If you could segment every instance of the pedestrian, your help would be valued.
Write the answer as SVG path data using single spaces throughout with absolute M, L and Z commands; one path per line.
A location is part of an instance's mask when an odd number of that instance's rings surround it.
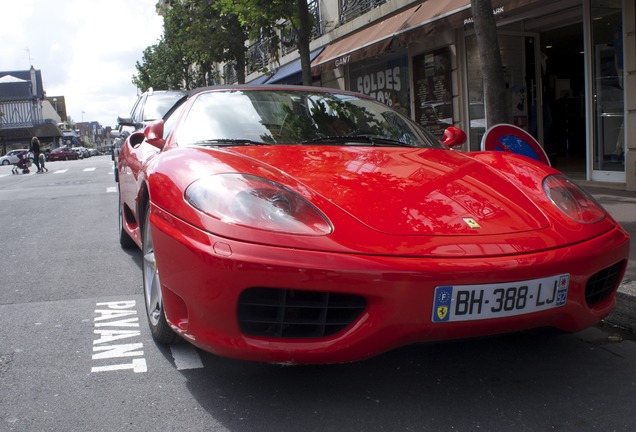
M 39 139 L 35 136 L 34 136 L 31 141 L 31 146 L 29 150 L 33 155 L 34 164 L 36 165 L 37 169 L 37 173 L 38 173 L 42 172 L 40 166 L 40 153 L 41 155 L 40 143 Z
M 45 161 L 46 159 L 44 153 L 40 153 L 39 158 L 40 172 L 48 172 L 48 168 L 45 167 Z

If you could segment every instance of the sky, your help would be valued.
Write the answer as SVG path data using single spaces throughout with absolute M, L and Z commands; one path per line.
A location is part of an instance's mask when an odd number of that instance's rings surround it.
M 136 99 L 138 91 L 132 83 L 132 77 L 136 72 L 135 64 L 142 61 L 143 52 L 146 47 L 157 44 L 163 32 L 162 19 L 155 11 L 157 0 L 0 0 L 0 72 L 30 69 L 31 65 L 41 72 L 46 96 L 65 96 L 67 114 L 76 122 L 87 121 L 97 121 L 103 126 L 116 126 L 118 115 L 129 113 Z

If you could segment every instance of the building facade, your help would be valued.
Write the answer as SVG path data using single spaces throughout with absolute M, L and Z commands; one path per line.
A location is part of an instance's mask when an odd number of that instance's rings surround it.
M 577 179 L 623 185 L 627 190 L 636 190 L 636 62 L 636 4 L 630 0 L 492 0 L 496 21 L 508 95 L 510 122 L 526 130 L 540 142 L 556 168 Z M 313 84 L 365 93 L 401 111 L 439 135 L 448 124 L 459 126 L 467 132 L 469 139 L 462 151 L 480 151 L 482 137 L 486 129 L 481 68 L 469 0 L 323 0 L 318 11 L 320 31 L 311 43 Z M 248 83 L 299 83 L 300 64 L 295 51 L 282 57 L 279 64 L 269 66 L 273 74 L 265 76 L 255 73 L 248 75 Z
M 0 72 L 0 151 L 4 154 L 11 148 L 28 148 L 32 137 L 37 136 L 44 145 L 54 143 L 62 135 L 57 126 L 61 119 L 56 110 L 46 98 L 42 83 L 41 71 L 35 69 L 31 66 L 31 70 Z

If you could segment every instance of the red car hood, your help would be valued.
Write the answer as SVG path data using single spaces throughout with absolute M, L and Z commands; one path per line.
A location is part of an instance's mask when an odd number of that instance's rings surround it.
M 260 165 L 265 164 L 293 178 L 371 229 L 390 235 L 486 235 L 516 233 L 547 228 L 550 222 L 540 209 L 517 187 L 493 169 L 459 152 L 435 149 L 346 147 L 266 146 L 231 149 L 232 153 L 252 158 Z

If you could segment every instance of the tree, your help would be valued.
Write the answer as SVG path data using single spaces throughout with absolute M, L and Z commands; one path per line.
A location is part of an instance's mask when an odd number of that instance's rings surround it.
M 164 12 L 164 34 L 159 44 L 147 48 L 144 52 L 143 62 L 135 64 L 138 72 L 133 78 L 133 83 L 142 91 L 149 87 L 162 88 L 180 88 L 187 89 L 214 84 L 216 80 L 215 64 L 222 62 L 234 64 L 237 82 L 245 83 L 246 57 L 246 41 L 250 38 L 254 40 L 268 40 L 270 49 L 270 57 L 276 62 L 281 45 L 297 46 L 301 62 L 303 83 L 311 86 L 311 69 L 309 47 L 313 23 L 307 0 L 172 0 Z
M 302 79 L 304 85 L 312 85 L 310 52 L 309 47 L 311 36 L 312 24 L 311 15 L 309 14 L 309 10 L 307 0 L 297 0 L 298 8 L 298 25 L 297 29 L 298 39 L 298 48 L 299 56 L 301 61 Z
M 190 58 L 194 60 L 199 75 L 198 86 L 214 84 L 216 79 L 214 68 L 216 63 L 227 62 L 234 64 L 238 83 L 245 83 L 245 66 L 247 33 L 236 15 L 229 11 L 223 10 L 221 3 L 214 0 L 185 0 L 189 22 L 182 27 L 186 27 L 186 36 L 182 42 L 187 44 Z
M 484 101 L 486 113 L 486 124 L 487 128 L 499 123 L 510 123 L 506 101 L 506 92 L 503 67 L 500 53 L 496 27 L 491 0 L 471 0 L 476 36 L 483 73 L 484 91 Z
M 188 65 L 183 63 L 183 57 L 162 37 L 159 43 L 146 48 L 143 54 L 142 62 L 136 62 L 137 75 L 133 75 L 132 82 L 139 90 L 144 91 L 151 87 L 158 89 L 179 89 L 184 88 L 183 84 L 187 79 L 187 73 Z
M 291 46 L 296 45 L 299 52 L 302 70 L 303 84 L 311 85 L 311 65 L 309 47 L 312 28 L 312 18 L 310 14 L 307 0 L 219 0 L 222 10 L 227 13 L 235 15 L 246 30 L 250 39 L 255 40 L 268 40 L 270 44 L 270 55 L 274 61 L 278 60 L 278 51 L 282 45 Z
M 247 35 L 236 16 L 222 12 L 214 0 L 173 0 L 164 14 L 164 33 L 159 43 L 144 50 L 143 61 L 136 63 L 137 73 L 133 78 L 133 82 L 142 92 L 151 87 L 158 88 L 188 89 L 215 84 L 218 77 L 215 68 L 216 63 L 225 61 L 236 64 L 237 78 L 241 84 L 245 79 L 245 43 Z

